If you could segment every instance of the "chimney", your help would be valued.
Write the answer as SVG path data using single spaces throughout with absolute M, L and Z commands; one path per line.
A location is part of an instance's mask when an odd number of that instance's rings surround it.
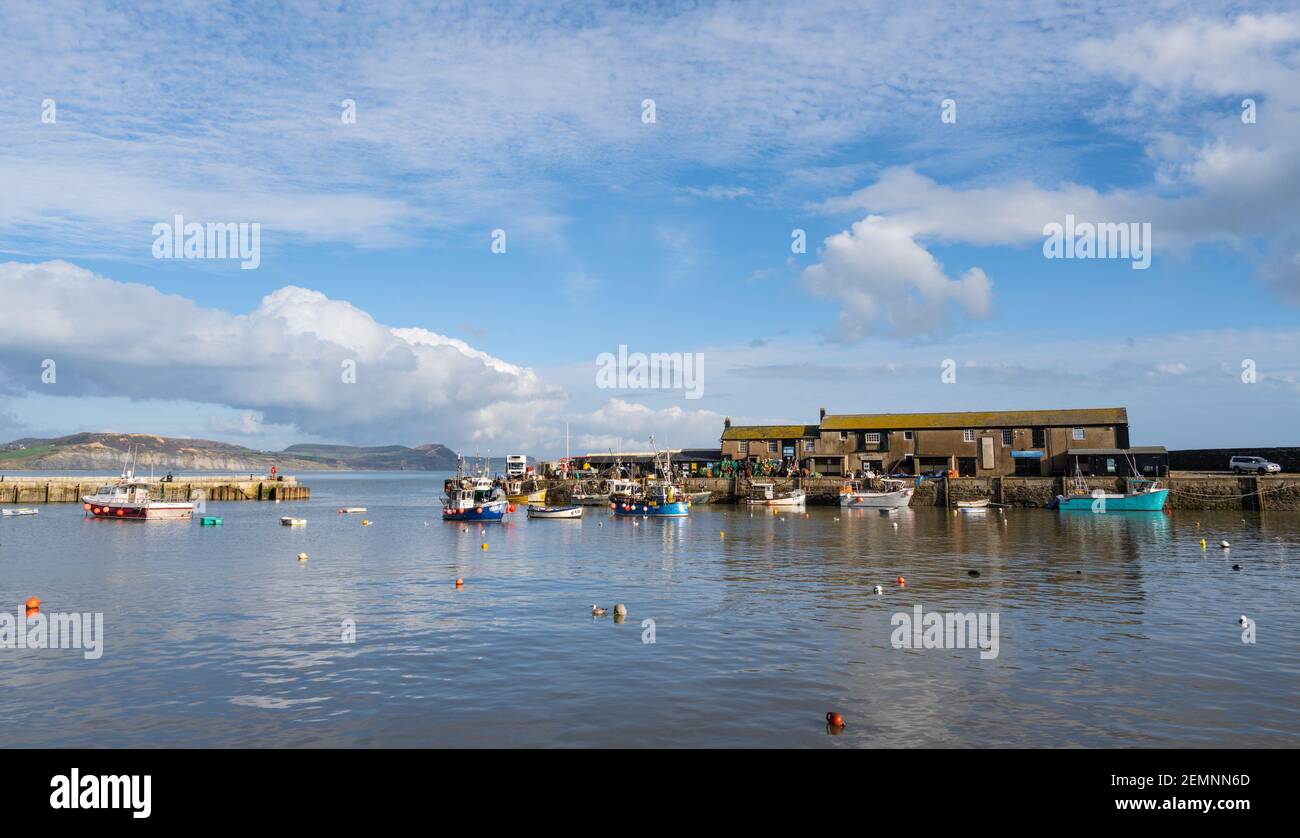
M 826 408 L 821 406 L 820 411 L 819 421 L 824 421 L 826 414 Z
M 731 427 L 732 422 L 730 417 L 724 417 L 724 429 L 727 429 Z

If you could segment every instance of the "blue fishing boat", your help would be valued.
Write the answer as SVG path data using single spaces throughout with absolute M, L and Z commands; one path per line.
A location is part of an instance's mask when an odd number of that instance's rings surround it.
M 445 496 L 442 512 L 444 521 L 465 522 L 502 521 L 510 504 L 505 493 L 485 472 L 468 477 L 464 472 L 463 460 L 459 465 L 456 477 L 447 480 L 444 485 Z
M 648 483 L 644 492 L 636 494 L 626 493 L 611 495 L 610 502 L 616 516 L 655 517 L 679 518 L 688 516 L 690 507 L 689 497 L 670 482 L 654 480 Z
M 643 491 L 628 491 L 611 493 L 610 502 L 616 517 L 644 517 L 683 518 L 689 515 L 690 495 L 674 481 L 669 451 L 660 452 L 655 448 L 655 469 L 659 476 L 655 479 L 648 480 Z M 654 447 L 654 438 L 650 437 L 650 443 Z

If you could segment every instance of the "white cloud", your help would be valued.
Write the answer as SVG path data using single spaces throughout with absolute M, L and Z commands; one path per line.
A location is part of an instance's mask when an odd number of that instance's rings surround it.
M 40 390 L 44 395 L 87 396 L 107 395 L 213 403 L 245 410 L 252 416 L 231 432 L 251 432 L 264 423 L 294 426 L 311 435 L 340 436 L 357 441 L 439 441 L 455 444 L 527 438 L 539 413 L 556 409 L 564 395 L 530 370 L 493 357 L 462 342 L 421 328 L 389 328 L 350 304 L 308 289 L 290 286 L 266 296 L 255 310 L 244 316 L 203 308 L 183 297 L 161 293 L 148 286 L 114 281 L 67 263 L 22 264 L 0 263 L 0 285 L 9 299 L 23 302 L 0 309 L 0 355 L 12 381 L 36 390 L 42 358 L 57 360 L 58 383 Z M 355 383 L 344 383 L 345 365 L 355 364 Z
M 839 334 L 850 340 L 858 340 L 872 333 L 882 319 L 892 332 L 905 335 L 935 331 L 947 325 L 949 304 L 954 303 L 971 317 L 986 317 L 992 304 L 992 284 L 979 267 L 972 267 L 957 279 L 950 279 L 938 261 L 914 240 L 915 233 L 897 222 L 871 215 L 846 231 L 827 238 L 819 262 L 803 271 L 803 282 L 818 295 L 840 301 L 843 305 L 839 320 Z

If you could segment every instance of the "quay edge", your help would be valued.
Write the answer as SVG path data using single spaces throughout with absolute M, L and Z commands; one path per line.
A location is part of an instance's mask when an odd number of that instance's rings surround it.
M 310 499 L 310 488 L 299 483 L 296 478 L 282 475 L 273 480 L 268 476 L 245 478 L 227 475 L 190 477 L 167 482 L 160 479 L 151 480 L 150 493 L 152 498 L 162 500 L 193 500 L 197 491 L 205 501 L 304 501 Z M 88 476 L 32 477 L 0 475 L 0 504 L 13 505 L 55 503 L 80 503 L 83 495 L 94 493 L 98 487 L 112 482 L 117 478 Z

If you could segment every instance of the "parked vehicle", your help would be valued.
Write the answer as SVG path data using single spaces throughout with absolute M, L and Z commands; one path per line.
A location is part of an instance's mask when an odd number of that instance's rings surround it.
M 1230 459 L 1229 466 L 1233 472 L 1238 474 L 1247 473 L 1265 474 L 1270 473 L 1277 473 L 1281 471 L 1281 466 L 1262 457 L 1254 456 L 1237 455 Z

